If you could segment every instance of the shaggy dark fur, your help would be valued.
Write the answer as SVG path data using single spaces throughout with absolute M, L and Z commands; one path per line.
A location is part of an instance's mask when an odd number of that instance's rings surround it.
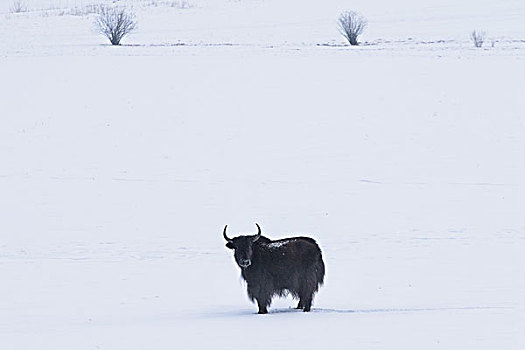
M 247 283 L 247 289 L 249 297 L 258 304 L 259 314 L 267 314 L 273 296 L 282 296 L 288 293 L 299 300 L 297 308 L 302 309 L 306 312 L 310 311 L 314 294 L 318 291 L 319 286 L 323 284 L 325 272 L 325 268 L 320 248 L 312 238 L 304 237 L 295 237 L 272 241 L 268 238 L 261 235 L 261 228 L 257 225 L 258 235 L 240 236 L 231 239 L 226 236 L 226 226 L 223 233 L 224 238 L 229 242 L 225 246 L 234 250 L 235 259 L 242 271 L 242 277 Z

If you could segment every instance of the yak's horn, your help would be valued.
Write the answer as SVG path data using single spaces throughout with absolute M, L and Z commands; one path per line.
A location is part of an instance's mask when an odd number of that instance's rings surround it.
M 223 237 L 224 237 L 226 241 L 231 242 L 232 242 L 232 239 L 229 238 L 226 233 L 227 228 L 227 224 L 224 228 L 223 233 Z
M 260 226 L 256 223 L 257 229 L 258 227 L 258 232 L 256 236 L 254 236 L 253 241 L 254 242 L 258 240 L 261 236 L 261 230 Z

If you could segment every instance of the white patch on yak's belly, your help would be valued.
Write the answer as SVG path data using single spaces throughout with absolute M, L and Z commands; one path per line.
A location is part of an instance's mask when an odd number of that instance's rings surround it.
M 281 241 L 270 243 L 266 246 L 271 249 L 275 248 L 279 248 L 289 243 L 294 240 L 285 240 Z

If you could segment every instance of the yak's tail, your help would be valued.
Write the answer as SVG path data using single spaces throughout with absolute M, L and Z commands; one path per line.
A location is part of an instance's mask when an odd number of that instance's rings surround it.
M 316 275 L 316 280 L 318 281 L 318 285 L 320 286 L 323 285 L 324 281 L 325 273 L 325 265 L 322 258 L 322 256 L 320 253 L 319 258 L 315 271 Z

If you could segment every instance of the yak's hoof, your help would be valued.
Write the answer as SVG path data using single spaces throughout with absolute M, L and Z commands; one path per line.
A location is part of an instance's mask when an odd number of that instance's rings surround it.
M 269 312 L 266 310 L 260 310 L 259 309 L 258 314 L 266 314 Z
M 311 308 L 310 310 L 310 307 L 305 307 L 303 311 L 306 312 L 310 312 Z

